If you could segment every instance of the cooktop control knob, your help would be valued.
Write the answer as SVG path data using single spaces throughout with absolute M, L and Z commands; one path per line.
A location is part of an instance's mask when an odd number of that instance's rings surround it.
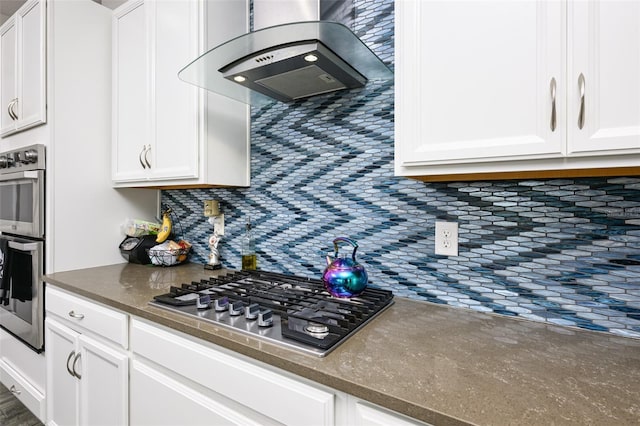
M 229 302 L 228 297 L 224 296 L 225 297 L 219 298 L 214 300 L 214 310 L 217 312 L 223 312 L 227 310 L 229 306 Z
M 6 167 L 11 167 L 15 164 L 14 155 L 10 153 L 11 154 L 7 154 L 6 159 L 7 163 Z
M 7 168 L 8 166 L 8 161 L 6 156 L 0 156 L 0 168 Z
M 273 314 L 271 310 L 269 309 L 264 309 L 266 310 L 261 310 L 258 314 L 258 326 L 261 327 L 271 327 L 273 324 Z
M 33 163 L 37 161 L 38 155 L 37 151 L 33 149 L 30 149 L 25 151 L 23 156 L 22 157 L 22 162 L 25 163 Z
M 245 319 L 250 320 L 255 320 L 258 318 L 258 314 L 260 310 L 260 306 L 256 303 L 251 303 L 245 310 Z
M 198 297 L 196 300 L 196 308 L 199 310 L 203 310 L 210 309 L 211 305 L 211 300 L 210 295 L 206 294 L 200 294 L 202 295 L 198 295 Z
M 244 312 L 244 303 L 241 301 L 233 301 L 229 303 L 229 315 L 234 316 L 239 316 L 243 314 Z

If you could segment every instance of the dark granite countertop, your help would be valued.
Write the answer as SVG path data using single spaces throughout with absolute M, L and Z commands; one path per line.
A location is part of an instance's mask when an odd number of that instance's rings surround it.
M 394 305 L 324 358 L 301 354 L 194 319 L 187 318 L 147 305 L 154 295 L 166 293 L 170 286 L 210 277 L 213 273 L 196 264 L 187 264 L 169 268 L 124 264 L 49 274 L 44 281 L 76 294 L 136 316 L 173 328 L 314 381 L 432 424 L 527 425 L 635 425 L 640 424 L 640 340 L 501 317 L 396 297 Z

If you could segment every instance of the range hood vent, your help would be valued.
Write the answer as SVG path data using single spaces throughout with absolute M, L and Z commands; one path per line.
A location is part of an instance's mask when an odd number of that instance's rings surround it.
M 341 23 L 325 21 L 304 21 L 266 27 L 235 38 L 208 51 L 181 70 L 178 75 L 181 80 L 250 105 L 264 105 L 278 101 L 289 102 L 339 90 L 363 87 L 369 81 L 387 81 L 393 79 L 393 73 L 350 29 Z

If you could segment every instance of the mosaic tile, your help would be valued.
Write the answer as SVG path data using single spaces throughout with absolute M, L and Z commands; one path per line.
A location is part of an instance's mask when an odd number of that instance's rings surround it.
M 640 339 L 640 178 L 632 177 L 428 183 L 393 176 L 394 92 L 393 83 L 371 83 L 359 90 L 329 94 L 287 105 L 277 103 L 261 108 L 252 108 L 251 188 L 162 191 L 162 203 L 174 209 L 185 237 L 193 243 L 191 262 L 204 263 L 209 253 L 206 242 L 213 229 L 200 214 L 204 199 L 219 199 L 225 216 L 225 235 L 220 246 L 223 265 L 236 269 L 240 266 L 240 239 L 249 216 L 253 225 L 259 264 L 261 269 L 317 277 L 323 272 L 325 255 L 333 252 L 332 239 L 343 234 L 359 241 L 358 259 L 366 266 L 372 286 L 389 289 L 399 296 L 472 310 L 604 332 Z M 357 1 L 354 28 L 372 50 L 393 68 L 393 0 Z M 459 222 L 459 256 L 449 257 L 434 255 L 434 227 L 436 219 Z

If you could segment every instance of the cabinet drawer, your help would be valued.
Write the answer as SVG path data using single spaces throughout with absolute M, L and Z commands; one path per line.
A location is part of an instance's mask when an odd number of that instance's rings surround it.
M 277 424 L 266 417 L 253 416 L 241 409 L 235 410 L 227 399 L 220 401 L 211 398 L 174 379 L 154 368 L 150 367 L 139 361 L 133 361 L 130 377 L 131 407 L 130 424 L 138 426 L 205 425 L 267 426 Z
M 46 300 L 45 304 L 47 313 L 61 317 L 71 323 L 73 327 L 80 327 L 115 343 L 126 349 L 128 346 L 127 315 L 99 305 L 50 287 L 46 288 Z
M 316 425 L 328 425 L 334 423 L 334 395 L 245 361 L 140 321 L 132 320 L 131 345 L 133 352 L 154 362 L 182 376 L 223 395 L 268 417 L 284 424 L 295 425 L 311 424 Z
M 17 372 L 6 363 L 0 359 L 0 382 L 8 389 L 33 413 L 43 422 L 45 419 L 45 404 L 44 395 L 29 383 Z

